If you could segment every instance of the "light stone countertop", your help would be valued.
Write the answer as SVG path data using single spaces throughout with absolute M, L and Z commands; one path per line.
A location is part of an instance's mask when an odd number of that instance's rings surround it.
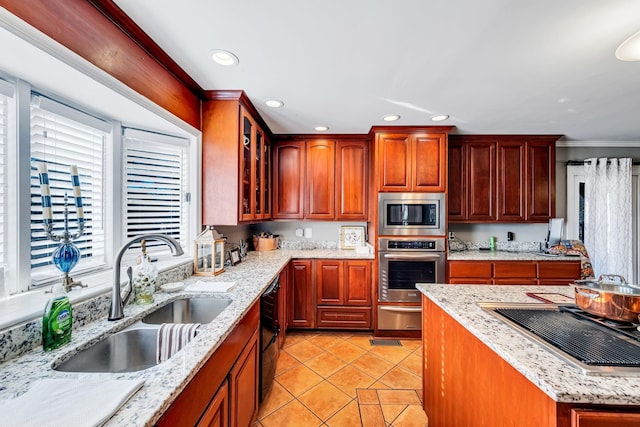
M 86 378 L 123 379 L 144 379 L 144 386 L 104 425 L 111 426 L 149 426 L 154 425 L 188 383 L 220 345 L 247 312 L 259 299 L 261 294 L 291 259 L 329 258 L 334 259 L 374 259 L 374 254 L 358 254 L 353 251 L 318 249 L 314 250 L 277 250 L 266 252 L 251 252 L 236 266 L 226 267 L 224 274 L 214 277 L 193 276 L 184 281 L 187 285 L 202 279 L 223 282 L 237 281 L 237 285 L 226 293 L 212 294 L 220 298 L 230 298 L 234 301 L 212 322 L 201 326 L 198 335 L 184 348 L 170 359 L 158 365 L 141 371 L 126 373 L 74 373 L 54 371 L 51 366 L 55 362 L 77 352 L 78 348 L 125 328 L 168 301 L 186 296 L 211 296 L 211 294 L 197 294 L 182 292 L 168 294 L 159 292 L 154 295 L 154 304 L 146 307 L 129 304 L 124 310 L 125 318 L 111 323 L 104 318 L 74 330 L 71 344 L 51 352 L 46 353 L 39 347 L 0 366 L 0 399 L 11 399 L 27 391 L 33 381 L 46 378 L 75 378 L 81 380 Z
M 510 251 L 499 250 L 495 251 L 465 250 L 467 251 L 449 251 L 447 254 L 447 260 L 466 261 L 580 261 L 581 257 L 577 256 L 552 255 L 544 254 L 540 252 Z
M 547 350 L 540 344 L 483 310 L 477 303 L 482 302 L 519 302 L 536 303 L 535 299 L 527 296 L 525 292 L 557 292 L 573 298 L 574 288 L 570 286 L 537 286 L 424 284 L 417 287 L 420 291 L 539 388 L 557 402 L 620 405 L 640 405 L 640 377 L 609 377 L 583 374 L 580 369 Z

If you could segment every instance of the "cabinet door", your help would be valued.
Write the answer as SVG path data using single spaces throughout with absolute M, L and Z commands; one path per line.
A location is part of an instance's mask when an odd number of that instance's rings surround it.
M 378 175 L 379 181 L 379 191 L 411 191 L 411 140 L 410 134 L 377 134 Z
M 525 221 L 525 203 L 526 199 L 525 192 L 526 185 L 525 180 L 526 167 L 525 166 L 525 157 L 526 151 L 524 142 L 519 141 L 499 141 L 497 144 L 497 168 L 498 172 L 497 189 L 497 221 Z
M 280 332 L 278 336 L 278 346 L 282 349 L 286 338 L 286 333 L 289 323 L 288 315 L 289 305 L 288 297 L 290 277 L 290 264 L 288 264 L 280 274 L 280 288 L 278 292 L 278 325 L 280 329 Z
M 241 140 L 239 145 L 240 149 L 239 163 L 240 179 L 239 209 L 241 221 L 250 221 L 255 218 L 256 202 L 254 189 L 256 180 L 255 156 L 256 154 L 256 125 L 252 118 L 241 107 L 241 119 L 240 123 L 241 129 L 240 134 Z
M 469 220 L 478 221 L 496 220 L 495 204 L 496 177 L 496 156 L 495 152 L 496 146 L 495 142 L 478 141 L 468 143 L 467 149 L 468 155 L 468 202 L 467 211 Z
M 567 285 L 581 278 L 581 262 L 578 260 L 572 262 L 554 261 L 538 261 L 538 276 L 540 285 Z
M 415 134 L 412 139 L 412 191 L 437 192 L 444 192 L 446 188 L 447 139 L 445 134 Z
M 467 162 L 465 156 L 464 143 L 450 140 L 448 148 L 448 201 L 447 205 L 449 221 L 459 221 L 466 220 L 466 201 L 467 197 L 466 172 L 466 168 Z
M 368 152 L 367 145 L 367 141 L 338 141 L 336 145 L 336 187 L 335 191 L 336 199 L 336 220 L 367 220 L 367 187 L 368 183 L 367 174 Z
M 289 313 L 289 326 L 296 328 L 315 328 L 315 309 L 316 307 L 314 282 L 312 276 L 312 260 L 294 260 L 290 264 L 289 286 L 287 290 Z
M 305 146 L 304 141 L 293 141 L 275 145 L 273 149 L 274 163 L 273 204 L 273 210 L 272 217 L 275 219 L 304 219 L 304 188 L 305 166 Z
M 271 160 L 272 156 L 271 149 L 271 145 L 265 135 L 264 139 L 262 159 L 263 165 L 262 169 L 263 173 L 262 186 L 263 204 L 262 215 L 262 219 L 271 219 L 271 188 L 272 184 L 271 173 L 272 173 L 271 168 L 272 164 Z
M 530 141 L 526 144 L 528 148 L 527 165 L 527 220 L 534 221 L 546 222 L 550 218 L 555 217 L 555 141 L 550 142 L 546 141 Z
M 343 261 L 337 260 L 316 260 L 316 267 L 317 305 L 344 305 L 344 290 Z
M 252 427 L 257 416 L 258 406 L 259 364 L 258 331 L 256 331 L 237 360 L 229 375 L 230 391 L 230 425 L 240 427 Z
M 335 216 L 335 141 L 308 141 L 306 147 L 306 195 L 305 218 L 312 219 L 324 219 L 333 220 Z
M 369 261 L 361 260 L 350 260 L 345 262 L 345 284 L 344 289 L 345 295 L 344 304 L 352 306 L 370 306 L 372 300 L 371 291 L 372 287 L 371 282 L 371 265 Z
M 228 425 L 229 409 L 228 388 L 228 383 L 226 379 L 209 404 L 201 419 L 197 422 L 197 427 L 227 427 Z
M 571 409 L 571 427 L 636 427 L 640 425 L 640 413 L 618 412 L 603 410 L 579 409 Z

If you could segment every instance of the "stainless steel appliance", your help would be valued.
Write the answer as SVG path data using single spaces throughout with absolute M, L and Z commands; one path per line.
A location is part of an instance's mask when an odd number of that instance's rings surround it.
M 391 330 L 406 330 L 421 329 L 421 322 L 420 293 L 416 288 L 416 283 L 445 283 L 445 237 L 393 237 L 379 239 L 378 312 L 378 329 Z M 414 303 L 414 305 L 397 305 L 389 304 L 398 302 L 407 303 Z
M 274 380 L 277 361 L 279 356 L 278 337 L 280 330 L 280 320 L 278 317 L 278 295 L 280 287 L 279 277 L 276 277 L 261 297 L 260 315 L 261 319 L 260 352 L 260 393 L 259 397 L 261 402 L 272 385 Z
M 380 193 L 378 197 L 378 213 L 379 217 L 378 236 L 394 236 L 398 235 L 409 236 L 424 236 L 445 235 L 445 199 L 445 193 Z
M 541 344 L 548 350 L 574 365 L 587 375 L 630 376 L 640 376 L 640 332 L 637 324 L 613 321 L 584 311 L 574 305 L 538 304 L 481 303 L 480 306 L 496 317 L 512 326 L 535 341 Z

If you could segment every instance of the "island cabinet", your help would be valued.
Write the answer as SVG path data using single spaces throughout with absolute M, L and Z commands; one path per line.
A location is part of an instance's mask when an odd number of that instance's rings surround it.
M 271 150 L 268 129 L 243 91 L 208 91 L 202 105 L 202 120 L 203 124 L 202 145 L 202 223 L 212 225 L 235 225 L 239 223 L 266 220 L 271 218 Z
M 248 427 L 253 425 L 257 416 L 258 404 L 259 352 L 258 338 L 260 311 L 259 303 L 255 303 L 231 333 L 211 356 L 163 415 L 157 425 L 162 426 L 188 425 L 193 426 L 221 426 Z
M 536 285 L 567 285 L 581 278 L 581 263 L 578 259 L 574 261 L 460 261 L 456 260 L 448 261 L 447 276 L 448 283 L 457 284 Z
M 374 127 L 376 159 L 378 182 L 378 191 L 383 192 L 445 192 L 447 187 L 447 138 L 450 127 Z
M 367 180 L 368 142 L 362 136 L 355 139 L 319 139 L 309 138 L 297 140 L 280 139 L 274 147 L 274 219 L 350 220 L 367 220 Z
M 448 188 L 448 218 L 450 222 L 545 222 L 555 216 L 555 143 L 559 135 L 451 135 L 449 139 Z
M 366 260 L 316 260 L 317 314 L 317 328 L 356 329 L 371 329 L 372 299 L 371 274 L 371 262 Z
M 506 426 L 531 427 L 628 427 L 640 425 L 640 408 L 636 406 L 610 405 L 595 405 L 584 403 L 564 403 L 555 401 L 431 300 L 423 296 L 423 407 L 431 426 L 474 426 L 483 427 Z

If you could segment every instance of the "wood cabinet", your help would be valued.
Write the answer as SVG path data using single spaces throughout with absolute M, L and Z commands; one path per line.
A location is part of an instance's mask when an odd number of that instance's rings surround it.
M 635 427 L 640 426 L 640 412 L 631 413 L 625 411 L 621 408 L 617 411 L 610 409 L 591 409 L 571 408 L 571 427 Z
M 201 418 L 196 425 L 198 427 L 227 427 L 229 419 L 229 393 L 228 382 L 225 380 L 216 393 Z
M 479 284 L 532 285 L 567 285 L 581 278 L 581 264 L 580 260 L 569 261 L 454 261 L 448 261 L 447 276 L 448 283 L 457 284 Z
M 203 125 L 202 144 L 202 223 L 210 225 L 236 225 L 242 222 L 252 222 L 271 218 L 271 156 L 270 141 L 267 128 L 243 91 L 209 91 L 202 105 L 202 121 Z
M 305 139 L 282 139 L 274 146 L 274 219 L 352 220 L 367 220 L 367 181 L 368 143 L 364 138 L 334 140 L 309 137 Z
M 257 416 L 258 408 L 259 362 L 259 356 L 258 331 L 256 331 L 247 344 L 236 362 L 229 375 L 229 394 L 230 408 L 229 413 L 231 426 L 244 427 L 248 427 L 252 426 Z
M 450 127 L 415 128 L 403 127 L 373 128 L 375 135 L 378 184 L 378 190 L 382 192 L 446 192 L 447 136 Z
M 289 327 L 298 328 L 315 328 L 315 309 L 316 305 L 315 284 L 312 274 L 312 260 L 294 260 L 290 262 L 289 281 L 287 289 L 288 307 L 288 323 Z
M 450 135 L 449 140 L 449 166 L 448 217 L 450 222 L 545 222 L 555 216 L 555 143 L 559 135 Z

